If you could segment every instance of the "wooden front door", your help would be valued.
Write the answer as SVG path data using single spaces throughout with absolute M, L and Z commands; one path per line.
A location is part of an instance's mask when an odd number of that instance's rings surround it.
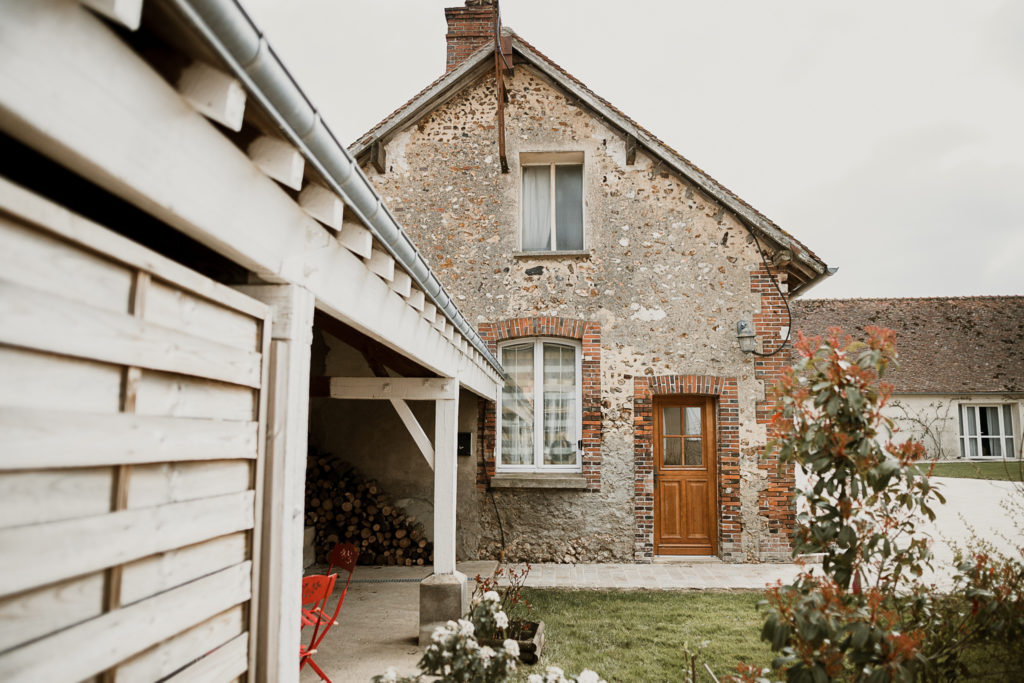
M 717 531 L 718 523 L 716 474 L 714 409 L 712 399 L 703 397 L 661 399 L 655 403 L 655 494 L 654 499 L 655 555 L 713 555 L 717 553 Z

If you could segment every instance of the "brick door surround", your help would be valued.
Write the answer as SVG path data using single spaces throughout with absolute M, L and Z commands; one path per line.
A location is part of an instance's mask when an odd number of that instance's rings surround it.
M 742 520 L 740 506 L 739 427 L 738 382 L 736 378 L 699 375 L 638 376 L 634 378 L 634 500 L 635 528 L 634 559 L 638 562 L 652 562 L 654 546 L 654 416 L 653 405 L 655 396 L 712 396 L 715 400 L 716 431 L 717 443 L 716 453 L 717 463 L 719 557 L 732 561 L 742 561 Z

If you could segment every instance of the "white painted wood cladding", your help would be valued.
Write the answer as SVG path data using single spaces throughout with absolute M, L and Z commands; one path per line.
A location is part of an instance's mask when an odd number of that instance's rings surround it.
M 268 307 L 0 179 L 0 406 L 0 681 L 77 681 L 103 674 L 111 681 L 229 680 L 251 677 L 256 596 L 265 414 L 263 390 L 270 340 Z

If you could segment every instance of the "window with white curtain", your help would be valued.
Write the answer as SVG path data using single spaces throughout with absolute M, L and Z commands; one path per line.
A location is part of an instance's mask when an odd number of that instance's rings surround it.
M 583 159 L 580 153 L 560 154 L 525 154 L 521 154 L 522 174 L 522 251 L 580 251 L 584 249 L 583 226 Z
M 1016 457 L 1013 434 L 1012 408 L 1010 404 L 985 405 L 960 404 L 959 411 L 960 457 L 969 458 L 991 457 L 996 458 L 1011 458 Z
M 497 448 L 497 468 L 504 471 L 581 471 L 581 349 L 579 344 L 567 340 L 536 338 L 511 341 L 499 346 L 499 358 L 508 376 L 508 380 L 501 394 L 498 409 L 500 424 Z

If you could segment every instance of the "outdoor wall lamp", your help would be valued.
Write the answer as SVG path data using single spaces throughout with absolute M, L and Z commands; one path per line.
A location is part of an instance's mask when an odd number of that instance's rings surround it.
M 737 323 L 737 337 L 741 351 L 745 354 L 755 353 L 755 339 L 756 335 L 752 323 L 748 320 L 739 320 Z

